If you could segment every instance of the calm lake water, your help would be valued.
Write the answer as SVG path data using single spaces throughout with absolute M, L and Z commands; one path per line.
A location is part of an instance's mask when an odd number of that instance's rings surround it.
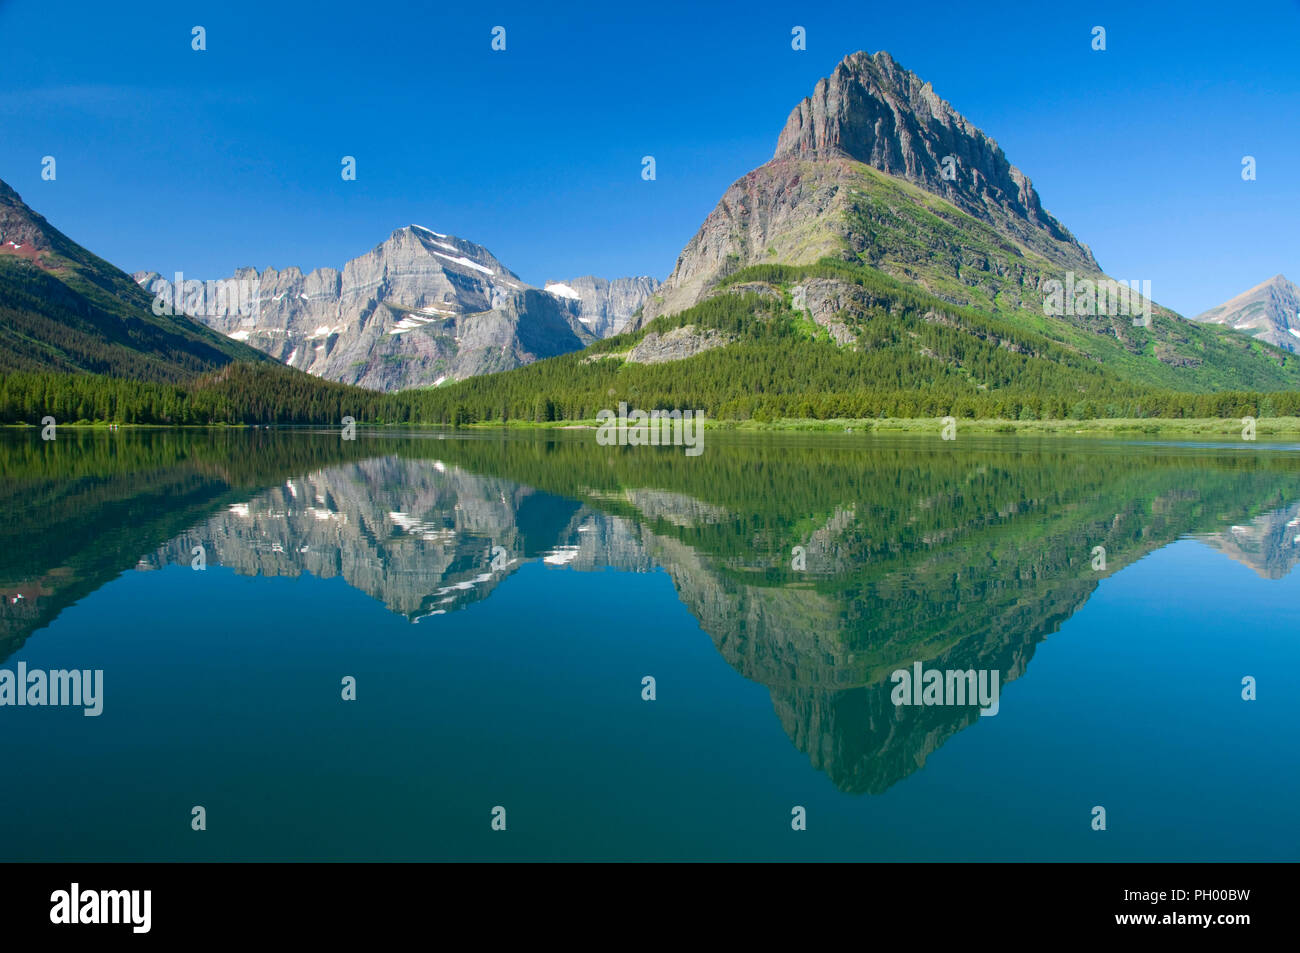
M 997 437 L 708 436 L 698 458 L 675 448 L 599 447 L 590 431 L 544 435 L 426 434 L 403 436 L 200 432 L 64 433 L 52 444 L 20 431 L 0 435 L 0 670 L 103 670 L 102 715 L 87 718 L 80 707 L 0 706 L 0 860 L 581 859 L 1107 860 L 1300 860 L 1300 447 Z M 892 674 L 920 670 L 971 671 L 1000 679 L 996 715 L 970 704 L 898 705 Z M 192 830 L 193 807 L 206 808 L 206 831 Z

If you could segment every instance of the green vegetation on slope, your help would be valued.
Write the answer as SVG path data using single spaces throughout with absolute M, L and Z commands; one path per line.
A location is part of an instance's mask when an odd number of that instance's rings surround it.
M 863 164 L 856 164 L 859 175 L 843 210 L 845 258 L 921 288 L 944 300 L 1002 317 L 1020 327 L 1037 332 L 1104 364 L 1109 372 L 1130 383 L 1189 392 L 1233 389 L 1266 391 L 1300 387 L 1300 359 L 1226 328 L 1185 321 L 1156 304 L 1151 327 L 1133 327 L 1128 315 L 1077 315 L 1050 317 L 1043 314 L 1044 282 L 1065 280 L 1066 268 L 1020 245 L 940 197 Z M 1076 278 L 1095 280 L 1105 276 L 1072 268 Z
M 69 375 L 42 373 L 0 373 L 0 423 L 37 423 L 47 414 L 60 423 L 95 422 L 167 425 L 232 424 L 337 424 L 344 415 L 371 422 L 384 420 L 393 397 L 347 385 L 326 381 L 271 362 L 233 364 L 200 377 L 174 383 L 145 382 L 98 375 Z
M 186 316 L 154 316 L 151 297 L 126 276 L 105 263 L 103 271 L 73 264 L 48 251 L 44 259 L 54 270 L 46 270 L 20 258 L 0 257 L 0 371 L 83 372 L 150 381 L 177 381 L 238 361 L 272 361 L 266 355 L 209 329 Z
M 1180 392 L 1120 380 L 1104 362 L 1001 314 L 993 317 L 942 300 L 865 267 L 827 260 L 809 266 L 757 265 L 728 276 L 718 294 L 681 313 L 660 317 L 639 331 L 610 338 L 580 352 L 409 396 L 412 421 L 454 424 L 521 419 L 536 421 L 587 420 L 622 401 L 643 409 L 701 409 L 714 419 L 752 420 L 955 416 L 959 418 L 1044 419 L 1231 417 L 1289 415 L 1300 409 L 1300 393 Z M 853 307 L 836 316 L 857 338 L 847 347 L 808 332 L 808 316 L 792 306 L 792 287 L 816 278 L 834 279 L 855 296 Z M 687 327 L 725 332 L 735 341 L 680 360 L 649 364 L 629 362 L 628 354 L 649 336 Z

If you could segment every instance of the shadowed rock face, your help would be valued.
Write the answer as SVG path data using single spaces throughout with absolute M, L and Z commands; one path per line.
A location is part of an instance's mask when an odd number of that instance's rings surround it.
M 227 336 L 247 343 L 289 365 L 327 379 L 383 391 L 435 385 L 480 374 L 508 370 L 536 360 L 579 349 L 595 339 L 568 301 L 525 284 L 482 246 L 415 225 L 398 229 L 374 250 L 347 263 L 341 271 L 324 267 L 305 274 L 298 269 L 239 269 L 232 279 L 255 283 L 256 314 L 248 317 L 232 307 L 193 316 Z M 151 292 L 168 276 L 146 271 L 134 277 Z
M 1089 251 L 1044 209 L 1029 179 L 1008 161 L 998 144 L 936 94 L 932 86 L 901 66 L 884 50 L 873 55 L 858 51 L 841 62 L 832 75 L 819 81 L 812 96 L 802 101 L 790 115 L 780 135 L 774 159 L 809 159 L 852 158 L 944 197 L 977 218 L 998 226 L 1042 251 L 1073 258 L 1090 272 L 1099 270 Z M 944 157 L 952 157 L 950 178 L 944 176 Z

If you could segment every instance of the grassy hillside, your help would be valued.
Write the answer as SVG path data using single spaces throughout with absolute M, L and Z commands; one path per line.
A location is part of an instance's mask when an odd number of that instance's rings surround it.
M 1232 389 L 1278 390 L 1300 387 L 1300 361 L 1282 351 L 1225 328 L 1193 323 L 1156 304 L 1151 327 L 1133 327 L 1129 316 L 1081 315 L 1050 317 L 1043 314 L 1044 283 L 1064 280 L 1066 268 L 1009 239 L 942 198 L 862 164 L 856 164 L 858 175 L 839 214 L 844 230 L 843 258 L 916 286 L 943 300 L 1012 321 L 1019 327 L 1042 334 L 1102 363 L 1124 381 L 1192 392 Z M 1100 279 L 1102 274 L 1076 272 L 1076 278 Z M 1159 298 L 1159 288 L 1152 288 L 1152 297 Z

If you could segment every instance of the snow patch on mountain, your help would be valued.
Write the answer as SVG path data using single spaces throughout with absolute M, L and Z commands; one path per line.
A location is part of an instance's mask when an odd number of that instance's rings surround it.
M 432 253 L 460 265 L 474 269 L 486 274 L 491 275 L 496 273 L 492 269 L 469 259 L 463 256 L 454 257 L 440 252 L 434 252 Z
M 560 282 L 547 282 L 544 288 L 544 290 L 552 294 L 565 298 L 580 301 L 582 297 L 577 291 L 567 284 Z

